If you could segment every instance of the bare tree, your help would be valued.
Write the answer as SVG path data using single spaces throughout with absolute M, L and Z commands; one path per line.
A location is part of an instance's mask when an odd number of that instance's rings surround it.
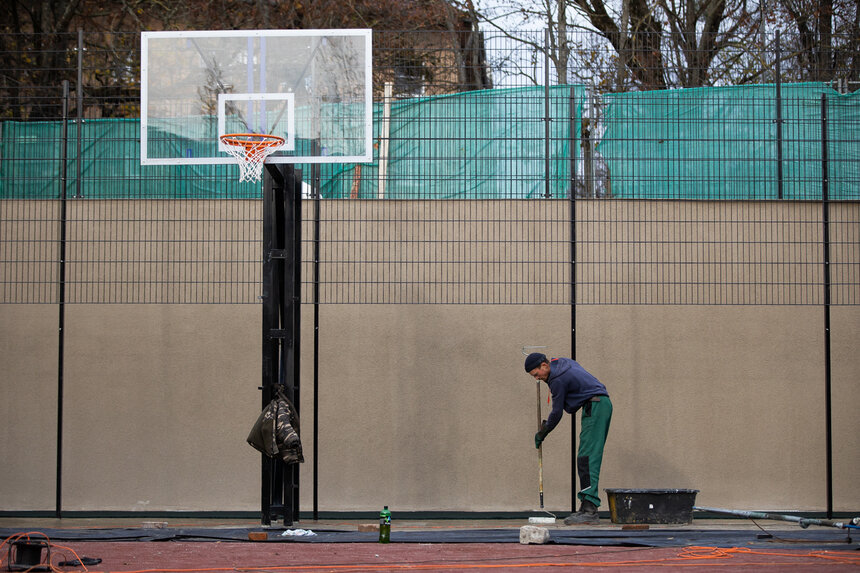
M 569 66 L 571 62 L 571 52 L 573 45 L 570 38 L 569 25 L 568 0 L 479 0 L 478 9 L 472 8 L 475 17 L 496 32 L 530 48 L 527 58 L 521 51 L 510 58 L 504 60 L 503 65 L 519 68 L 520 74 L 536 85 L 543 84 L 544 78 L 535 72 L 542 66 L 541 58 L 548 57 L 560 84 L 570 83 Z
M 47 0 L 40 2 L 27 2 L 16 0 L 0 4 L 0 43 L 0 49 L 4 54 L 5 65 L 0 77 L 0 87 L 7 102 L 0 113 L 0 117 L 18 118 L 23 117 L 58 117 L 59 109 L 56 98 L 44 98 L 44 92 L 35 91 L 27 86 L 47 86 L 60 87 L 52 79 L 66 66 L 69 55 L 67 51 L 68 39 L 62 35 L 67 31 L 79 8 L 81 0 Z
M 855 89 L 860 81 L 860 7 L 856 0 L 779 0 L 775 5 L 778 20 L 790 24 L 783 29 L 781 49 L 786 53 L 787 75 L 792 79 L 808 79 L 822 81 L 837 79 L 844 80 Z
M 744 60 L 739 54 L 746 53 L 761 24 L 762 14 L 750 0 L 615 0 L 612 4 L 599 0 L 509 0 L 502 10 L 484 10 L 484 20 L 489 26 L 503 30 L 503 17 L 518 16 L 523 23 L 547 27 L 551 39 L 548 45 L 532 40 L 534 49 L 548 50 L 559 77 L 617 90 L 632 89 L 660 89 L 709 85 L 724 78 L 727 67 L 738 75 L 748 75 L 749 60 Z M 597 32 L 606 44 L 595 45 L 589 35 L 571 34 L 576 29 Z
M 430 30 L 449 38 L 450 48 L 447 53 L 457 59 L 459 77 L 467 82 L 467 89 L 482 89 L 490 86 L 477 20 L 462 2 L 453 0 L 425 0 L 405 3 L 400 0 L 318 0 L 312 1 L 226 0 L 6 0 L 0 3 L 0 48 L 6 56 L 0 71 L 0 117 L 27 119 L 57 117 L 60 112 L 58 94 L 63 78 L 76 85 L 77 29 L 85 30 L 87 65 L 84 80 L 87 98 L 87 114 L 91 116 L 132 116 L 137 114 L 139 64 L 136 53 L 137 33 L 142 30 L 367 28 L 404 31 Z M 432 58 L 441 51 L 437 47 L 422 50 L 405 34 L 389 36 L 391 43 L 373 55 L 392 60 L 379 63 L 392 69 L 397 65 L 416 74 L 417 80 L 430 81 L 435 71 Z

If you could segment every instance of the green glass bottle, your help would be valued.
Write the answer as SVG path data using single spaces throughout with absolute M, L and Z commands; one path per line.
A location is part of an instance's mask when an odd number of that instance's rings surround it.
M 390 539 L 391 513 L 387 505 L 386 505 L 380 513 L 379 539 L 379 543 L 389 543 Z

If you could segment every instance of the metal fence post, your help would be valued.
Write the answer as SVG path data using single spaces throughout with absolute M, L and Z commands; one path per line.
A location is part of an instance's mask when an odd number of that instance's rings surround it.
M 576 176 L 575 137 L 571 136 L 570 152 L 572 156 L 573 172 L 569 196 L 569 230 L 570 236 L 569 245 L 570 267 L 570 315 L 571 325 L 570 329 L 571 345 L 571 358 L 576 361 L 577 351 L 576 328 L 577 324 L 576 307 L 576 296 L 577 276 L 576 272 L 577 256 L 576 229 L 576 199 L 575 192 Z M 575 508 L 577 486 L 576 467 L 576 425 L 575 416 L 571 416 L 572 463 L 571 474 L 572 485 L 571 489 L 572 501 L 572 512 Z M 574 88 L 571 88 L 571 122 L 573 122 L 575 108 L 574 93 Z
M 60 158 L 60 227 L 58 285 L 58 352 L 57 375 L 57 424 L 55 518 L 62 518 L 62 478 L 63 456 L 62 446 L 63 442 L 64 353 L 65 323 L 65 275 L 67 211 L 67 156 L 68 134 L 68 117 L 70 93 L 68 80 L 64 80 L 62 90 L 62 128 Z
M 544 105 L 545 117 L 544 119 L 545 135 L 545 198 L 548 199 L 552 197 L 551 190 L 551 170 L 550 153 L 551 149 L 550 132 L 550 65 L 551 61 L 550 56 L 551 44 L 550 31 L 547 27 L 545 31 L 544 69 L 545 67 L 544 79 L 545 83 L 544 88 Z
M 777 189 L 778 199 L 783 199 L 783 140 L 782 125 L 783 121 L 782 116 L 781 79 L 781 57 L 780 34 L 779 29 L 776 32 L 776 40 L 775 55 L 776 59 L 775 80 L 776 106 L 776 118 L 777 168 Z
M 825 376 L 825 408 L 826 468 L 826 506 L 828 519 L 833 519 L 832 470 L 832 403 L 831 380 L 831 330 L 830 326 L 831 286 L 830 257 L 829 174 L 827 96 L 823 93 L 821 97 L 821 159 L 822 181 L 822 215 L 824 294 L 824 324 Z
M 313 256 L 313 326 L 314 331 L 313 346 L 313 454 L 313 473 L 312 506 L 313 518 L 316 522 L 319 518 L 319 506 L 318 502 L 319 486 L 319 414 L 319 367 L 320 279 L 321 231 L 321 167 L 318 163 L 312 166 L 312 183 L 314 207 Z
M 75 198 L 82 198 L 82 140 L 83 118 L 83 55 L 84 49 L 83 32 L 82 28 L 78 28 L 77 49 L 77 69 L 76 92 L 76 123 L 77 127 L 76 134 L 76 147 L 77 151 L 76 162 L 76 189 Z

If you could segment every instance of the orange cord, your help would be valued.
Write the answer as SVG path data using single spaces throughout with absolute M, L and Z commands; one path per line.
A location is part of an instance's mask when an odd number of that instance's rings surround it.
M 334 570 L 342 571 L 412 569 L 474 569 L 552 567 L 632 567 L 645 565 L 682 567 L 687 566 L 765 566 L 812 565 L 809 561 L 779 562 L 731 563 L 735 555 L 756 555 L 797 559 L 822 559 L 843 564 L 860 565 L 860 557 L 840 551 L 814 551 L 803 553 L 788 553 L 741 548 L 724 548 L 692 546 L 681 549 L 675 557 L 655 559 L 586 562 L 476 563 L 451 563 L 419 564 L 399 563 L 284 566 L 187 568 L 163 568 L 132 570 L 112 573 L 199 573 L 222 571 L 232 571 L 246 573 L 261 571 L 311 571 Z M 31 540 L 31 536 L 40 536 L 53 548 L 70 551 L 81 564 L 82 569 L 75 570 L 59 569 L 49 562 L 38 566 L 47 565 L 53 573 L 73 573 L 80 571 L 87 573 L 111 573 L 107 572 L 90 572 L 73 549 L 51 543 L 47 535 L 40 532 L 27 532 L 8 537 L 0 545 L 0 565 L 3 564 L 3 546 L 21 539 Z M 720 559 L 723 563 L 714 563 Z
M 448 570 L 508 568 L 558 567 L 609 567 L 666 566 L 678 567 L 691 566 L 772 566 L 778 567 L 812 565 L 809 561 L 736 563 L 728 562 L 714 563 L 714 560 L 731 560 L 735 554 L 790 557 L 795 559 L 802 558 L 819 558 L 846 564 L 860 564 L 860 557 L 847 555 L 843 552 L 816 551 L 805 553 L 785 553 L 753 550 L 746 548 L 687 547 L 683 549 L 674 557 L 654 559 L 614 561 L 579 562 L 481 563 L 453 563 L 417 564 L 399 563 L 283 566 L 229 567 L 182 569 L 163 568 L 116 572 L 117 573 L 196 573 L 222 571 L 233 571 L 247 573 L 258 571 L 313 571 L 336 570 L 340 571 L 424 569 L 429 570 Z
M 20 540 L 32 541 L 31 536 L 41 536 L 37 541 L 44 541 L 51 548 L 66 550 L 72 553 L 81 565 L 82 568 L 77 571 L 89 572 L 81 559 L 73 549 L 68 547 L 58 545 L 51 542 L 48 536 L 40 532 L 33 531 L 22 533 L 8 537 L 0 545 L 0 566 L 3 566 L 3 549 L 7 544 L 11 544 Z M 21 572 L 24 573 L 29 573 L 34 569 L 45 566 L 49 567 L 52 572 L 57 573 L 64 573 L 66 570 L 57 568 L 51 561 L 46 563 L 41 563 Z M 11 564 L 6 564 L 7 568 Z

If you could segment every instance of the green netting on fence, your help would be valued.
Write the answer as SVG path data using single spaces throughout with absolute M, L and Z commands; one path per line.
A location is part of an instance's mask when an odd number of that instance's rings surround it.
M 374 105 L 374 161 L 368 164 L 326 165 L 321 170 L 322 197 L 425 199 L 458 198 L 519 198 L 543 196 L 567 196 L 574 167 L 570 154 L 579 133 L 583 87 L 552 87 L 548 93 L 541 87 L 489 90 L 392 102 L 388 117 L 382 104 Z M 260 184 L 238 182 L 237 167 L 230 165 L 141 166 L 140 157 L 139 120 L 86 120 L 81 127 L 80 188 L 78 184 L 77 123 L 69 122 L 67 150 L 67 195 L 91 198 L 243 198 L 260 196 Z M 56 198 L 60 196 L 62 122 L 5 122 L 0 143 L 0 198 Z M 161 126 L 173 134 L 161 138 L 193 155 L 209 153 L 200 145 L 216 145 L 215 137 L 201 137 L 189 132 L 185 142 L 176 138 L 176 127 Z M 549 140 L 545 137 L 546 104 L 551 116 Z M 381 139 L 383 127 L 388 130 L 387 150 Z M 297 148 L 309 147 L 310 141 L 296 141 Z M 160 139 L 151 127 L 148 137 Z M 545 157 L 550 156 L 548 179 Z M 327 150 L 334 155 L 343 150 Z
M 607 195 L 620 198 L 767 199 L 783 199 L 820 199 L 822 190 L 821 95 L 827 95 L 829 195 L 833 199 L 860 199 L 860 94 L 840 95 L 823 84 L 792 84 L 781 86 L 782 138 L 777 143 L 775 86 L 766 85 L 610 94 L 605 133 L 596 149 L 610 168 L 605 178 Z M 325 198 L 462 199 L 566 197 L 577 170 L 576 151 L 580 136 L 584 88 L 579 85 L 488 90 L 443 96 L 393 101 L 389 107 L 375 104 L 373 128 L 374 154 L 371 164 L 322 165 L 320 183 Z M 229 165 L 141 166 L 139 120 L 85 120 L 80 135 L 82 161 L 78 162 L 78 124 L 68 122 L 66 194 L 88 198 L 259 198 L 262 192 L 258 183 L 238 183 L 237 167 Z M 4 122 L 0 136 L 0 198 L 56 198 L 60 196 L 62 122 Z M 189 135 L 188 149 L 198 149 L 201 139 Z M 310 141 L 296 141 L 297 148 L 309 147 Z M 545 118 L 548 107 L 550 120 L 547 139 Z M 217 145 L 213 137 L 205 137 L 205 145 Z
M 262 194 L 260 183 L 239 183 L 236 165 L 140 165 L 140 121 L 136 119 L 93 119 L 84 121 L 80 136 L 82 161 L 78 162 L 78 127 L 75 121 L 69 121 L 66 148 L 66 192 L 68 197 L 104 199 L 131 198 L 159 199 L 166 198 L 260 198 Z M 61 195 L 62 122 L 4 122 L 0 142 L 0 198 L 56 199 Z M 172 154 L 161 149 L 162 157 L 175 157 L 180 150 L 186 157 L 211 156 L 217 146 L 215 121 L 203 123 L 204 131 L 188 128 L 178 137 L 179 127 L 163 122 L 160 128 L 150 129 L 149 137 L 159 142 L 153 147 L 173 146 Z M 300 150 L 311 146 L 308 141 L 296 141 Z M 188 122 L 198 128 L 202 123 Z M 240 131 L 237 122 L 234 131 Z
M 609 103 L 606 120 L 606 130 L 597 149 L 609 166 L 608 195 L 621 198 L 744 199 L 779 199 L 813 200 L 822 198 L 822 94 L 827 95 L 829 198 L 834 199 L 860 199 L 860 94 L 840 95 L 824 84 L 806 83 L 781 85 L 781 143 L 777 131 L 776 87 L 772 85 L 707 88 L 616 94 L 605 96 Z
M 260 184 L 239 184 L 235 165 L 145 166 L 140 165 L 140 122 L 136 119 L 96 119 L 83 121 L 80 136 L 82 161 L 78 162 L 78 125 L 73 121 L 69 121 L 66 148 L 66 191 L 68 197 L 100 198 L 199 198 L 260 197 Z M 0 198 L 58 199 L 61 192 L 62 122 L 4 122 L 0 147 Z M 78 174 L 80 167 L 80 186 Z
M 582 101 L 586 89 L 581 86 L 558 86 L 546 90 L 542 87 L 486 90 L 453 95 L 392 102 L 386 121 L 384 106 L 377 104 L 374 108 L 374 160 L 372 164 L 346 165 L 322 187 L 322 196 L 335 198 L 444 199 L 483 199 L 502 198 L 567 197 L 576 167 L 570 150 L 576 150 L 581 128 Z M 545 130 L 547 108 L 551 119 L 548 138 Z M 388 130 L 389 138 L 379 139 L 384 130 Z

